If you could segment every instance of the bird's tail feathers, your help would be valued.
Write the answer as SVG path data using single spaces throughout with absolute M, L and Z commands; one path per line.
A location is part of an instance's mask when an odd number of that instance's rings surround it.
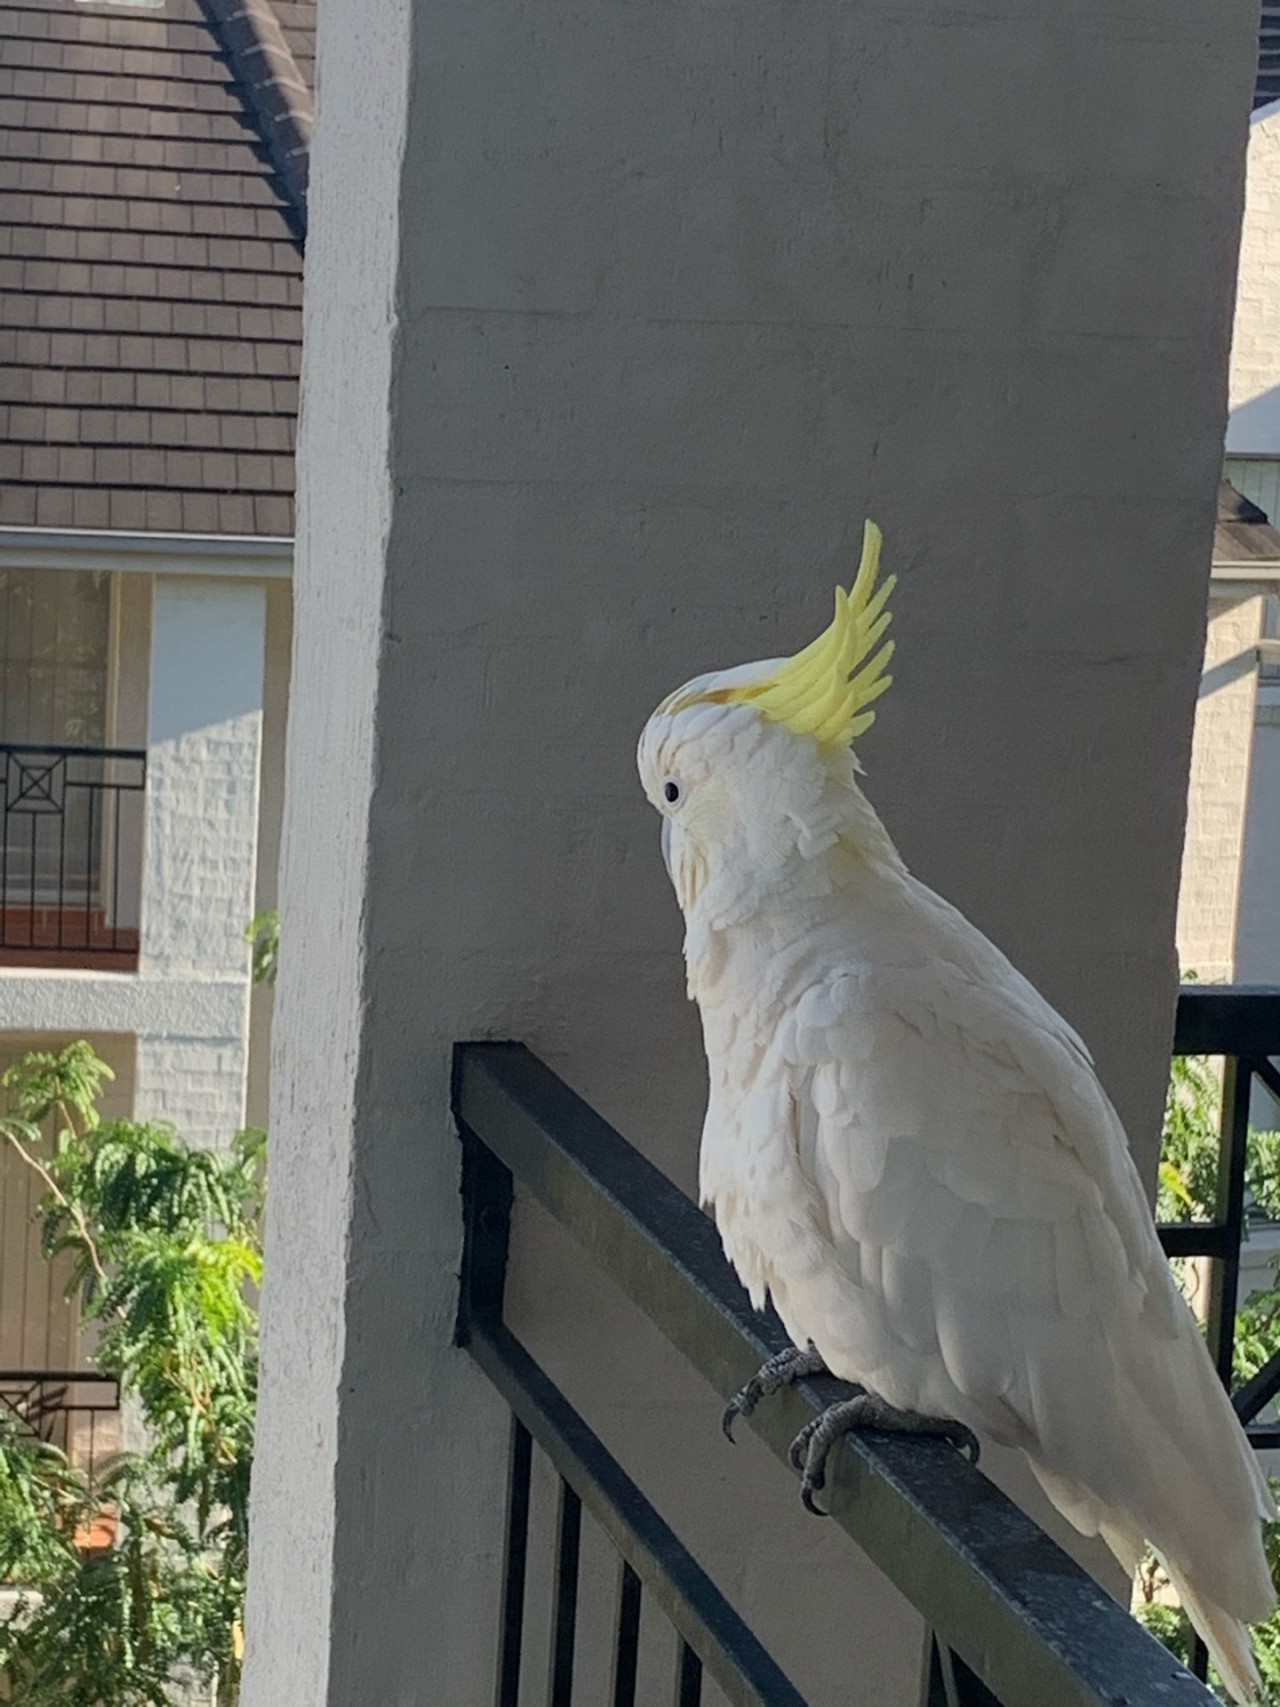
M 1247 1626 L 1193 1588 L 1184 1574 L 1166 1558 L 1157 1554 L 1192 1624 L 1206 1645 L 1215 1665 L 1234 1701 L 1245 1704 L 1255 1701 L 1261 1687 L 1261 1680 L 1253 1653 Z
M 1131 1584 L 1141 1564 L 1145 1550 L 1145 1543 L 1140 1533 L 1121 1520 L 1110 1520 L 1104 1518 L 1099 1521 L 1097 1532 L 1120 1564 Z
M 1270 1488 L 1206 1355 L 1201 1362 L 1201 1405 L 1171 1406 L 1162 1414 L 1144 1406 L 1136 1387 L 1127 1399 L 1129 1415 L 1140 1424 L 1134 1446 L 1144 1451 L 1143 1464 L 1158 1474 L 1153 1478 L 1132 1477 L 1133 1500 L 1128 1506 L 1138 1528 L 1144 1531 L 1198 1629 L 1196 1606 L 1204 1606 L 1219 1628 L 1239 1631 L 1270 1616 L 1276 1605 L 1276 1593 L 1263 1543 L 1262 1524 L 1275 1511 Z M 1212 1601 L 1191 1585 L 1213 1584 Z M 1249 1653 L 1247 1637 L 1238 1637 L 1245 1654 Z M 1172 1500 L 1166 1492 L 1169 1486 L 1178 1491 Z
M 1168 1552 L 1157 1546 L 1153 1549 L 1192 1624 L 1204 1642 L 1233 1699 L 1241 1704 L 1255 1702 L 1261 1682 L 1249 1638 L 1248 1624 L 1194 1587 L 1186 1571 L 1172 1562 Z M 1143 1527 L 1129 1515 L 1106 1507 L 1079 1483 L 1050 1471 L 1032 1459 L 1031 1466 L 1053 1504 L 1082 1534 L 1101 1536 L 1131 1578 L 1144 1550 Z M 1237 1549 L 1231 1564 L 1244 1576 L 1230 1585 L 1240 1607 L 1254 1622 L 1268 1616 L 1276 1602 L 1260 1544 L 1257 1548 Z M 1222 1529 L 1222 1511 L 1210 1502 L 1205 1510 L 1194 1512 L 1201 1538 Z M 1188 1481 L 1181 1486 L 1212 1496 L 1208 1490 Z M 1176 1542 L 1181 1553 L 1189 1538 L 1183 1535 Z

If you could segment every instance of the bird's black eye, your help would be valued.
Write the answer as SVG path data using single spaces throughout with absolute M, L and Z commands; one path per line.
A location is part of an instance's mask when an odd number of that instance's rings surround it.
M 681 788 L 674 780 L 667 780 L 662 787 L 665 800 L 670 804 L 675 805 L 681 797 Z

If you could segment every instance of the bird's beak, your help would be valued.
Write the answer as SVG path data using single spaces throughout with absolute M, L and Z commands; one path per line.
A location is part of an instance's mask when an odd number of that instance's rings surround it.
M 672 832 L 673 828 L 672 821 L 664 817 L 662 821 L 661 832 L 661 849 L 663 862 L 670 880 L 674 883 L 674 875 L 672 870 L 671 855 Z

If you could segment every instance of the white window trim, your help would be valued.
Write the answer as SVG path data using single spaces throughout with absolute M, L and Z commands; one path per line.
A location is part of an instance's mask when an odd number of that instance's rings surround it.
M 29 568 L 92 569 L 110 572 L 140 572 L 169 575 L 235 576 L 256 579 L 288 578 L 292 575 L 294 541 L 290 537 L 141 533 L 110 531 L 0 527 L 0 565 L 11 560 Z

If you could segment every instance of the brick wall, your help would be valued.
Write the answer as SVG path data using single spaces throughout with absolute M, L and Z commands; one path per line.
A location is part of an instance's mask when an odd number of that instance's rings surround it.
M 176 1037 L 163 1031 L 138 1036 L 135 1108 L 139 1118 L 170 1121 L 193 1143 L 224 1144 L 243 1122 L 247 1043 L 244 1033 L 222 1036 Z
M 248 1043 L 247 949 L 243 933 L 254 909 L 266 598 L 262 586 L 241 582 L 157 576 L 153 607 L 149 726 L 146 853 L 143 878 L 141 975 L 175 985 L 220 980 L 240 988 L 239 998 L 220 1009 L 219 1022 L 196 1030 L 178 1023 L 139 1032 L 137 1110 L 140 1116 L 171 1119 L 195 1142 L 223 1142 L 244 1120 Z

